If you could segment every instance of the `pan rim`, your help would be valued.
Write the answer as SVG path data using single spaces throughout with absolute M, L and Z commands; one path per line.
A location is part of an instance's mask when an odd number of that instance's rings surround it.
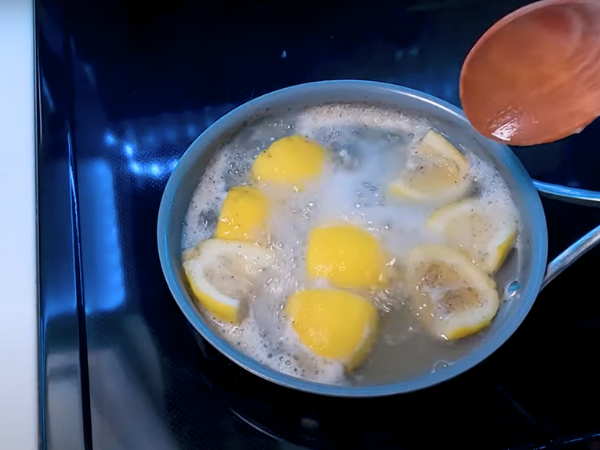
M 506 324 L 479 345 L 471 352 L 442 371 L 425 374 L 417 378 L 395 383 L 360 386 L 344 386 L 323 384 L 304 380 L 287 375 L 265 366 L 238 350 L 222 338 L 204 322 L 178 277 L 177 270 L 171 262 L 168 237 L 171 226 L 182 226 L 171 223 L 171 209 L 181 183 L 188 174 L 193 164 L 203 153 L 205 149 L 218 140 L 230 127 L 232 122 L 241 123 L 248 117 L 247 112 L 267 107 L 283 99 L 308 93 L 322 93 L 324 97 L 333 89 L 411 97 L 439 109 L 470 126 L 462 110 L 447 102 L 416 90 L 386 83 L 357 80 L 336 80 L 309 83 L 293 86 L 269 93 L 243 104 L 216 121 L 193 142 L 183 155 L 168 181 L 161 200 L 158 217 L 157 234 L 160 263 L 171 293 L 186 318 L 200 335 L 222 354 L 241 367 L 257 376 L 282 386 L 314 394 L 338 397 L 377 397 L 412 392 L 439 384 L 467 371 L 484 361 L 509 339 L 521 324 L 531 309 L 540 290 L 546 269 L 548 240 L 546 221 L 541 201 L 532 179 L 518 158 L 509 147 L 488 139 L 486 149 L 497 154 L 511 172 L 527 207 L 527 211 L 518 211 L 529 216 L 533 229 L 530 247 L 532 265 L 529 278 L 523 285 L 519 300 L 519 304 Z

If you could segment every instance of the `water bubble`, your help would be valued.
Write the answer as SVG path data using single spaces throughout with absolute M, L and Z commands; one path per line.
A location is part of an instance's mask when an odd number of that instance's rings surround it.
M 515 297 L 517 294 L 519 290 L 520 286 L 519 282 L 516 280 L 514 280 L 507 284 L 507 285 L 505 289 L 505 296 L 507 299 L 511 299 Z
M 451 363 L 447 361 L 441 360 L 435 363 L 433 367 L 433 372 L 437 372 L 447 368 L 451 365 Z
M 363 182 L 362 185 L 368 190 L 372 192 L 377 192 L 379 191 L 379 187 L 376 185 L 370 182 Z
M 201 227 L 206 228 L 215 224 L 217 220 L 218 216 L 217 212 L 214 208 L 210 208 L 200 212 L 199 217 L 199 223 Z

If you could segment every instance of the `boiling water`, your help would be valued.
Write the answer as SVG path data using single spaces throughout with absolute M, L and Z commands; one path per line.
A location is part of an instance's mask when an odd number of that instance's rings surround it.
M 270 219 L 270 246 L 277 256 L 276 263 L 260 283 L 261 287 L 251 304 L 249 317 L 240 325 L 234 326 L 208 318 L 225 339 L 260 362 L 282 372 L 310 380 L 329 383 L 384 383 L 412 378 L 427 372 L 441 370 L 471 351 L 481 338 L 476 336 L 457 342 L 445 342 L 434 338 L 424 331 L 410 309 L 402 286 L 391 286 L 383 292 L 374 293 L 371 299 L 380 311 L 380 324 L 377 342 L 368 360 L 358 371 L 346 377 L 340 364 L 314 356 L 299 344 L 288 323 L 283 322 L 281 311 L 287 297 L 298 289 L 325 286 L 323 282 L 310 283 L 304 275 L 306 241 L 309 230 L 318 225 L 342 220 L 359 225 L 378 237 L 384 249 L 400 264 L 413 247 L 426 243 L 438 243 L 440 238 L 427 232 L 424 225 L 434 207 L 409 203 L 387 197 L 386 187 L 396 178 L 406 163 L 410 150 L 431 126 L 424 120 L 412 118 L 396 112 L 369 107 L 341 105 L 312 108 L 296 114 L 264 121 L 242 131 L 213 157 L 192 199 L 183 230 L 182 248 L 186 250 L 213 235 L 220 209 L 230 187 L 248 183 L 248 172 L 256 156 L 277 139 L 287 135 L 300 134 L 318 141 L 331 151 L 332 156 L 322 175 L 301 192 L 289 192 L 285 202 L 275 202 Z M 463 149 L 471 162 L 471 174 L 476 192 L 491 211 L 515 213 L 507 187 L 493 167 Z M 266 192 L 274 197 L 281 196 L 281 192 Z

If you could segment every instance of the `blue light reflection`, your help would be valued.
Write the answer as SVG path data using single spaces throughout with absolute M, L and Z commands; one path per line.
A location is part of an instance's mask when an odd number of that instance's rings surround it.
M 150 173 L 155 176 L 158 176 L 162 174 L 163 172 L 163 168 L 157 164 L 156 163 L 152 163 L 150 166 Z
M 133 145 L 129 144 L 125 144 L 123 147 L 123 150 L 126 156 L 128 157 L 132 157 L 134 154 L 134 149 Z
M 140 163 L 136 162 L 131 162 L 129 166 L 131 171 L 135 174 L 139 174 L 143 173 L 143 169 Z
M 113 146 L 116 142 L 116 138 L 115 137 L 111 132 L 107 132 L 106 134 L 105 132 L 104 138 L 105 144 L 109 146 Z
M 125 300 L 124 274 L 119 236 L 113 174 L 109 163 L 102 159 L 81 160 L 78 165 L 79 174 L 80 216 L 82 227 L 82 242 L 84 270 L 86 274 L 85 284 L 86 310 L 87 314 L 113 310 L 121 305 Z
M 171 160 L 164 163 L 157 163 L 143 164 L 136 161 L 131 161 L 129 164 L 129 169 L 133 174 L 143 176 L 148 176 L 158 178 L 166 175 L 173 171 L 177 165 L 178 161 L 176 160 Z

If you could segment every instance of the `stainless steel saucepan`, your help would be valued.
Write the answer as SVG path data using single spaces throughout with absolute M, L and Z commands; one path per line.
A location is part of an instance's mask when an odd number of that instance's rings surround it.
M 530 310 L 540 290 L 582 255 L 600 242 L 600 225 L 572 245 L 547 266 L 547 228 L 539 193 L 570 202 L 589 204 L 598 204 L 598 193 L 533 181 L 510 148 L 487 139 L 476 132 L 465 118 L 461 110 L 443 101 L 423 93 L 389 84 L 360 81 L 327 81 L 295 86 L 268 94 L 244 104 L 220 119 L 203 133 L 187 150 L 167 183 L 160 206 L 157 231 L 159 255 L 163 271 L 173 296 L 186 317 L 200 335 L 231 360 L 254 374 L 286 387 L 318 394 L 349 397 L 364 397 L 390 395 L 418 390 L 445 381 L 477 365 L 500 347 L 520 325 Z M 481 158 L 492 163 L 507 183 L 520 214 L 521 242 L 517 255 L 513 255 L 498 274 L 498 285 L 505 290 L 500 295 L 510 298 L 502 306 L 491 326 L 484 331 L 471 352 L 445 369 L 425 374 L 409 380 L 351 386 L 325 385 L 288 376 L 265 366 L 245 355 L 221 338 L 203 317 L 186 283 L 182 268 L 181 243 L 183 223 L 193 194 L 212 155 L 239 130 L 257 120 L 271 116 L 275 118 L 285 111 L 326 104 L 349 102 L 371 103 L 409 112 L 426 118 L 434 128 L 446 135 L 456 145 L 470 149 Z

